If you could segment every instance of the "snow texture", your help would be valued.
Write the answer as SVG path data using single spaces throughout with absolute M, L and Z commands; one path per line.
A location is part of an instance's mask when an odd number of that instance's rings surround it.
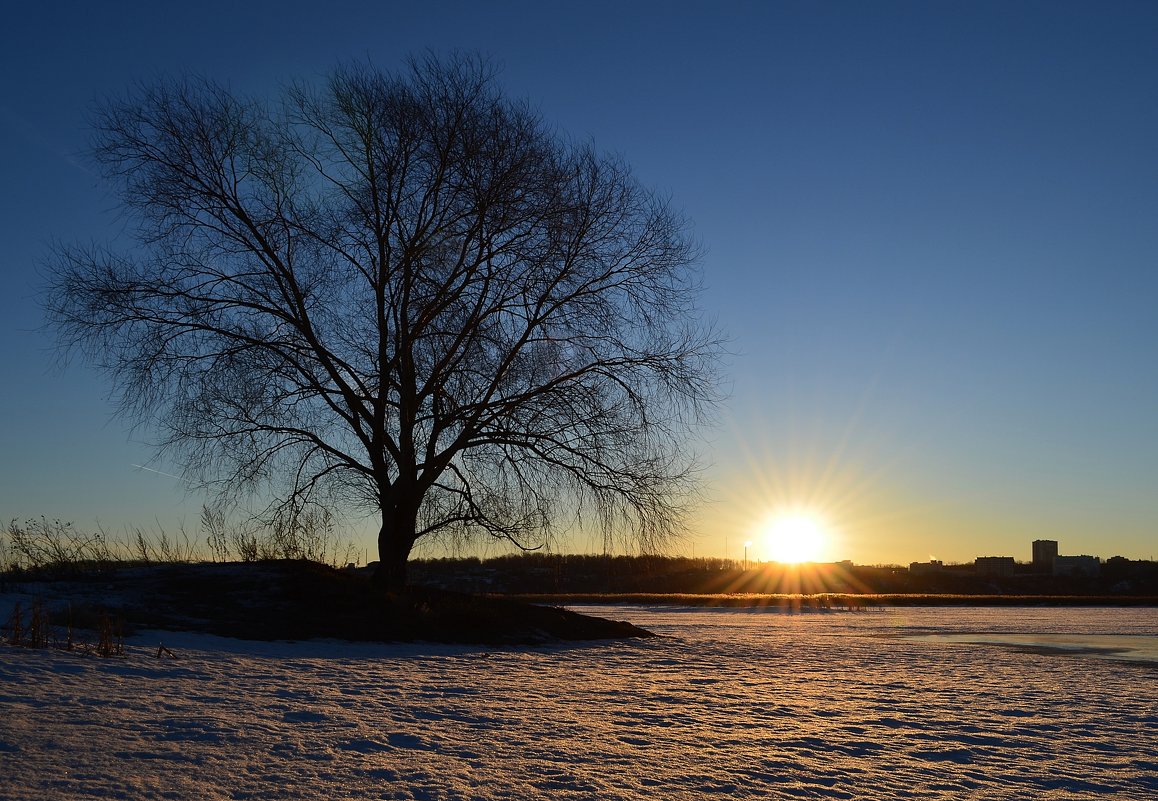
M 684 799 L 718 798 L 825 799 L 1158 799 L 1158 661 L 1145 661 L 1158 633 L 1156 609 L 908 609 L 800 614 L 738 610 L 617 608 L 580 609 L 637 623 L 665 636 L 656 639 L 502 650 L 434 645 L 377 645 L 330 642 L 258 643 L 200 635 L 147 632 L 131 640 L 125 658 L 104 659 L 64 652 L 0 646 L 0 799 L 17 801 L 99 798 L 150 799 Z M 1083 640 L 1107 635 L 1138 650 L 1082 649 Z M 162 642 L 177 658 L 155 657 Z

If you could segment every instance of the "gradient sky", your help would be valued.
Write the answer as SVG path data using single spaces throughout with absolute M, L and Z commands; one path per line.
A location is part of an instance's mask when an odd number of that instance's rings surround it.
M 685 553 L 739 557 L 748 539 L 755 559 L 768 556 L 756 528 L 773 509 L 807 506 L 822 515 L 835 535 L 825 556 L 872 564 L 1010 554 L 1028 562 L 1032 538 L 1059 539 L 1061 553 L 1158 558 L 1158 5 L 1147 2 L 682 2 L 482 3 L 212 2 L 23 3 L 7 11 L 0 32 L 0 254 L 4 290 L 0 294 L 0 520 L 45 515 L 117 532 L 130 525 L 197 531 L 201 497 L 186 497 L 175 467 L 151 460 L 147 432 L 110 419 L 107 381 L 84 365 L 53 366 L 52 338 L 41 330 L 38 269 L 52 241 L 107 240 L 120 232 L 115 200 L 84 161 L 88 110 L 101 98 L 156 75 L 195 71 L 242 91 L 269 95 L 290 79 L 320 77 L 339 62 L 367 58 L 386 70 L 422 50 L 479 49 L 499 62 L 508 94 L 530 98 L 559 129 L 624 155 L 644 183 L 660 189 L 690 216 L 705 248 L 706 308 L 732 336 L 730 399 L 702 446 L 709 503 L 697 514 Z M 563 547 L 569 552 L 597 549 L 578 539 Z

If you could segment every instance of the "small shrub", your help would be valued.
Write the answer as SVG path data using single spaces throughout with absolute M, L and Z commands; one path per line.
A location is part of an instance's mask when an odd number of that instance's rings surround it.
M 15 519 L 9 523 L 7 534 L 9 545 L 13 555 L 14 567 L 36 569 L 74 567 L 87 564 L 100 564 L 114 561 L 116 557 L 114 549 L 102 533 L 84 534 L 75 530 L 72 523 L 42 518 L 28 520 L 21 526 Z
M 200 550 L 195 540 L 191 539 L 185 529 L 181 528 L 178 535 L 170 536 L 160 527 L 155 533 L 148 533 L 138 528 L 131 531 L 128 538 L 128 548 L 138 561 L 146 563 L 184 563 L 198 560 Z
M 353 551 L 352 544 L 346 543 L 343 551 L 338 537 L 336 523 L 331 512 L 323 507 L 309 507 L 301 509 L 291 509 L 275 517 L 269 529 L 269 544 L 274 552 L 274 558 L 301 559 L 336 566 L 345 565 Z
M 5 577 L 16 568 L 9 543 L 7 532 L 0 532 L 0 590 L 3 590 Z
M 202 507 L 201 518 L 201 527 L 213 560 L 218 561 L 228 561 L 231 550 L 231 544 L 230 533 L 223 510 L 206 505 Z
M 101 618 L 97 632 L 98 639 L 95 649 L 96 655 L 107 658 L 124 655 L 123 625 L 119 618 L 115 618 L 105 613 Z
M 72 523 L 41 517 L 20 523 L 14 518 L 0 535 L 0 591 L 17 573 L 29 572 L 65 575 L 106 570 L 118 564 L 186 563 L 205 560 L 222 561 L 256 561 L 286 559 L 303 559 L 337 567 L 354 560 L 358 553 L 353 544 L 340 538 L 335 518 L 327 509 L 316 507 L 286 510 L 263 522 L 253 518 L 239 522 L 229 521 L 220 509 L 203 507 L 201 521 L 204 544 L 181 528 L 175 536 L 159 528 L 152 532 L 134 527 L 120 538 L 98 528 L 96 533 L 81 532 Z
M 19 646 L 23 638 L 23 618 L 21 604 L 17 602 L 10 618 L 3 628 L 6 633 L 4 641 L 13 646 Z
M 31 648 L 46 648 L 49 644 L 52 630 L 49 613 L 41 601 L 37 600 L 32 603 L 26 623 L 23 609 L 19 601 L 15 606 L 12 614 L 7 624 L 3 627 L 6 632 L 4 639 L 11 646 Z
M 217 561 L 229 561 L 232 557 L 244 562 L 289 559 L 302 559 L 340 568 L 354 559 L 358 552 L 352 543 L 341 539 L 333 514 L 323 507 L 310 506 L 280 510 L 269 519 L 263 520 L 252 518 L 241 521 L 229 521 L 222 509 L 206 506 L 202 508 L 201 527 L 213 559 Z
M 101 611 L 95 622 L 95 642 L 75 638 L 71 605 L 63 634 L 52 624 L 49 609 L 40 601 L 36 599 L 27 613 L 20 603 L 16 604 L 8 621 L 0 626 L 0 642 L 15 647 L 42 649 L 51 647 L 69 651 L 75 651 L 107 658 L 125 656 L 123 619 L 106 611 Z

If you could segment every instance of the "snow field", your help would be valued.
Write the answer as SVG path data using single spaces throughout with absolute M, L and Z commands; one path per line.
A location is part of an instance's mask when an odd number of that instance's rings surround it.
M 582 609 L 629 620 L 666 635 L 656 639 L 499 651 L 432 645 L 373 645 L 327 642 L 265 644 L 186 634 L 146 633 L 132 641 L 127 658 L 104 660 L 65 653 L 0 647 L 0 800 L 97 798 L 154 799 L 684 799 L 717 798 L 980 799 L 1155 799 L 1158 787 L 1158 665 L 1116 661 L 1091 656 L 913 639 L 905 635 L 965 631 L 1158 634 L 1158 610 L 914 610 L 796 615 L 725 610 L 618 609 Z M 158 641 L 173 649 L 177 659 L 155 659 Z

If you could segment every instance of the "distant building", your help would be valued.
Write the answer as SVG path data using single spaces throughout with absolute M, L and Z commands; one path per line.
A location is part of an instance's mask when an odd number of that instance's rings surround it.
M 1000 577 L 1013 576 L 1015 571 L 1015 558 L 1010 556 L 989 556 L 985 557 L 977 557 L 975 561 L 975 571 L 977 575 Z
M 1101 569 L 1101 563 L 1098 557 L 1086 555 L 1064 556 L 1055 556 L 1053 561 L 1052 574 L 1056 576 L 1093 578 L 1099 576 Z
M 1052 540 L 1034 540 L 1032 544 L 1032 560 L 1035 572 L 1044 573 L 1052 573 L 1054 561 L 1058 555 L 1058 541 Z
M 943 562 L 939 560 L 932 560 L 928 562 L 914 562 L 909 564 L 909 572 L 915 574 L 925 574 L 937 572 L 941 572 L 943 568 Z

